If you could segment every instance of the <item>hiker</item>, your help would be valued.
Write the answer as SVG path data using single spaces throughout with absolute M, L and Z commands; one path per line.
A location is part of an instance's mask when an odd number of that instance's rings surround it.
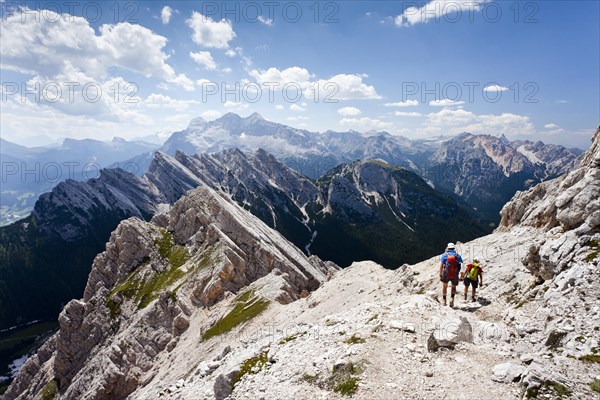
M 441 261 L 439 267 L 440 280 L 442 283 L 442 288 L 443 304 L 445 307 L 447 303 L 446 301 L 448 282 L 452 283 L 450 307 L 454 307 L 454 300 L 459 279 L 459 275 L 462 264 L 462 257 L 456 252 L 454 243 L 448 243 L 445 253 L 441 257 Z
M 472 264 L 468 264 L 464 273 L 461 274 L 461 280 L 464 276 L 463 284 L 464 282 L 464 300 L 467 301 L 468 291 L 469 286 L 473 287 L 472 288 L 472 296 L 471 298 L 472 302 L 476 302 L 476 290 L 478 286 L 483 286 L 483 270 L 480 264 L 478 259 L 474 259 Z

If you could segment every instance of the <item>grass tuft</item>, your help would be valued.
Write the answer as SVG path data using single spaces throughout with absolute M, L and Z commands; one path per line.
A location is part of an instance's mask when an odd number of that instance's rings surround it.
M 56 380 L 52 380 L 46 384 L 42 389 L 39 394 L 40 394 L 42 400 L 51 400 L 55 398 L 55 397 L 58 393 L 58 388 Z
M 591 362 L 600 363 L 600 355 L 590 354 L 589 354 L 579 357 L 579 360 L 587 362 Z
M 137 268 L 120 284 L 115 287 L 107 297 L 106 304 L 110 311 L 110 315 L 113 320 L 121 314 L 121 306 L 120 302 L 116 300 L 116 296 L 136 301 L 138 309 L 142 309 L 148 306 L 151 302 L 157 298 L 159 294 L 183 276 L 186 274 L 180 267 L 188 260 L 189 256 L 187 249 L 183 246 L 176 245 L 173 241 L 172 234 L 161 228 L 162 236 L 154 242 L 158 248 L 159 254 L 168 262 L 164 271 L 156 272 L 151 276 L 141 276 L 140 272 L 141 268 Z M 141 266 L 147 265 L 151 260 L 147 259 L 142 262 Z
M 558 397 L 569 396 L 573 393 L 572 392 L 568 387 L 557 382 L 548 381 L 544 383 L 545 387 L 550 389 L 554 389 L 554 390 L 558 396 Z
M 302 376 L 302 378 L 303 380 L 309 383 L 313 384 L 317 382 L 318 380 L 318 375 L 313 375 L 306 373 Z
M 227 315 L 217 322 L 202 335 L 202 340 L 204 341 L 229 331 L 235 327 L 256 317 L 266 309 L 270 303 L 268 300 L 255 296 L 254 291 L 248 291 L 238 296 L 236 300 L 236 304 L 232 310 Z
M 304 332 L 302 333 L 300 333 L 288 336 L 284 338 L 279 341 L 279 345 L 283 345 L 296 339 L 306 333 Z
M 344 343 L 352 345 L 353 344 L 361 344 L 366 342 L 366 340 L 360 337 L 355 334 L 354 333 L 351 337 L 345 340 L 344 339 Z
M 592 240 L 588 243 L 588 247 L 593 250 L 592 252 L 587 255 L 585 259 L 587 262 L 591 262 L 595 260 L 597 258 L 600 251 L 600 246 L 597 240 Z
M 235 387 L 237 383 L 241 381 L 241 380 L 245 375 L 258 373 L 268 362 L 268 351 L 264 351 L 259 354 L 244 361 L 240 367 L 240 371 L 232 379 L 232 387 Z
M 333 391 L 342 395 L 352 397 L 355 393 L 358 388 L 358 384 L 361 378 L 355 377 L 350 377 L 345 380 L 341 382 L 334 386 Z
M 593 391 L 600 393 L 600 380 L 598 379 L 596 379 L 589 384 L 589 385 Z
M 161 229 L 162 237 L 154 242 L 158 248 L 160 255 L 168 261 L 170 265 L 176 268 L 180 267 L 186 262 L 189 257 L 188 253 L 184 246 L 176 245 L 173 240 L 172 234 L 164 229 Z

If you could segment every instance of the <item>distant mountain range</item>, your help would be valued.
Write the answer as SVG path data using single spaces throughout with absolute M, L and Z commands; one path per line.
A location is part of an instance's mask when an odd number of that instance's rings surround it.
M 56 315 L 61 303 L 81 294 L 93 258 L 102 249 L 110 234 L 121 220 L 132 216 L 147 220 L 165 210 L 192 188 L 205 185 L 224 193 L 238 204 L 278 231 L 307 254 L 313 254 L 345 266 L 356 260 L 373 259 L 390 268 L 436 254 L 441 244 L 451 240 L 467 241 L 483 234 L 487 231 L 450 197 L 434 189 L 415 173 L 380 161 L 358 161 L 338 166 L 316 181 L 307 179 L 262 149 L 251 155 L 236 149 L 229 149 L 218 153 L 190 156 L 178 151 L 174 157 L 157 151 L 146 174 L 141 178 L 119 169 L 103 170 L 100 177 L 86 182 L 66 181 L 40 197 L 31 216 L 26 219 L 0 229 L 0 266 L 3 283 L 0 287 L 0 300 L 4 306 L 0 310 L 0 328 L 18 322 Z
M 215 152 L 230 148 L 237 148 L 246 152 L 254 152 L 261 147 L 301 174 L 313 179 L 320 178 L 323 174 L 342 163 L 351 163 L 356 160 L 380 159 L 394 165 L 403 167 L 417 173 L 435 187 L 466 206 L 482 223 L 496 225 L 499 220 L 499 213 L 502 207 L 517 191 L 526 189 L 544 180 L 552 179 L 573 169 L 582 153 L 580 149 L 568 149 L 563 146 L 526 141 L 511 142 L 503 136 L 461 134 L 455 137 L 430 140 L 413 140 L 384 132 L 369 133 L 328 131 L 323 133 L 311 132 L 268 121 L 255 113 L 244 119 L 235 113 L 229 113 L 209 123 L 201 118 L 193 119 L 186 130 L 174 133 L 159 150 L 173 156 L 178 150 L 190 155 Z M 137 166 L 140 176 L 148 167 L 152 159 L 151 154 L 143 154 L 129 161 Z
M 173 133 L 162 147 L 142 142 L 128 142 L 120 138 L 107 143 L 90 140 L 66 140 L 60 147 L 28 149 L 2 140 L 0 151 L 3 161 L 3 179 L 8 178 L 2 189 L 2 209 L 0 215 L 0 223 L 5 224 L 28 215 L 39 195 L 52 189 L 58 182 L 67 178 L 83 180 L 98 175 L 98 167 L 120 167 L 141 176 L 149 169 L 155 150 L 174 156 L 178 150 L 189 155 L 218 152 L 233 148 L 252 153 L 259 149 L 265 150 L 299 173 L 312 179 L 317 179 L 337 165 L 368 159 L 379 159 L 415 172 L 441 191 L 452 196 L 484 224 L 497 224 L 501 207 L 519 190 L 524 190 L 544 180 L 551 179 L 572 170 L 582 151 L 539 142 L 519 141 L 511 142 L 503 137 L 464 134 L 451 138 L 439 138 L 431 140 L 412 140 L 385 132 L 360 133 L 355 131 L 318 133 L 294 128 L 265 120 L 257 112 L 244 119 L 235 113 L 229 113 L 209 123 L 201 118 L 193 119 L 186 130 Z M 23 171 L 36 171 L 37 162 L 39 173 L 26 174 L 25 179 L 20 176 Z M 57 164 L 61 173 L 59 179 L 54 179 Z M 71 163 L 77 167 L 70 167 L 64 163 Z
M 130 158 L 134 155 L 154 150 L 157 145 L 139 141 L 129 141 L 119 138 L 115 138 L 109 142 L 87 139 L 83 140 L 65 139 L 61 145 L 57 146 L 28 148 L 0 139 L 1 177 L 2 186 L 0 192 L 0 224 L 4 225 L 25 217 L 30 214 L 36 201 L 41 194 L 49 191 L 60 182 L 69 179 L 83 181 L 91 178 L 98 177 L 100 169 L 118 165 L 136 173 L 134 164 L 123 165 L 122 161 Z

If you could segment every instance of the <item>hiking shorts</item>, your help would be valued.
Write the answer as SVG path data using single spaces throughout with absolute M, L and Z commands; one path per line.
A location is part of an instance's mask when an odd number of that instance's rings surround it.
M 459 281 L 458 275 L 455 279 L 450 279 L 445 275 L 443 274 L 440 280 L 444 283 L 452 282 L 450 283 L 454 286 L 458 285 Z
M 478 285 L 478 280 L 472 280 L 468 278 L 465 278 L 464 281 L 464 285 L 468 288 L 470 284 L 475 289 L 477 289 Z

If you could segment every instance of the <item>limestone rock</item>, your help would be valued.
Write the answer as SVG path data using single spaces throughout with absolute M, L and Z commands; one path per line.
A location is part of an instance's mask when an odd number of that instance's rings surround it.
M 445 347 L 452 346 L 461 342 L 473 342 L 473 332 L 472 327 L 467 318 L 460 316 L 462 317 L 452 317 L 442 320 L 438 328 L 433 332 L 433 337 L 441 347 Z
M 509 383 L 513 382 L 517 382 L 525 372 L 526 368 L 520 365 L 509 362 L 496 365 L 493 369 L 493 375 L 492 379 L 498 382 Z

